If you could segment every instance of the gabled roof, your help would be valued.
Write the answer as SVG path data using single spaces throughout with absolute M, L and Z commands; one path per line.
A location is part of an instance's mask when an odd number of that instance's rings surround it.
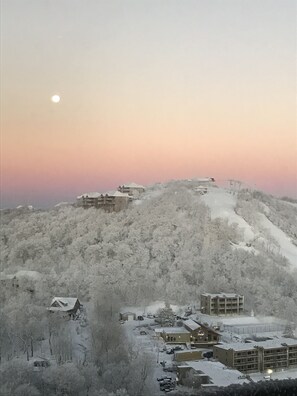
M 59 311 L 66 312 L 71 310 L 74 308 L 77 301 L 79 302 L 77 298 L 65 297 L 54 297 L 51 303 L 49 310 L 52 311 Z
M 183 322 L 185 326 L 186 326 L 192 330 L 193 331 L 197 330 L 198 328 L 202 328 L 201 327 L 198 323 L 191 319 L 188 319 Z

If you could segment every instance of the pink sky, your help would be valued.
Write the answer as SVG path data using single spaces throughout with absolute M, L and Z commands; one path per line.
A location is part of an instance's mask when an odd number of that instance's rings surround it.
M 297 197 L 296 72 L 296 3 L 292 1 L 261 0 L 256 4 L 243 0 L 203 2 L 189 0 L 184 3 L 174 0 L 170 3 L 155 1 L 89 1 L 87 8 L 82 0 L 65 0 L 61 3 L 32 1 L 29 6 L 15 0 L 2 2 L 2 53 L 1 70 L 3 83 L 1 90 L 1 206 L 6 207 L 24 203 L 45 207 L 59 201 L 75 199 L 76 195 L 89 191 L 104 191 L 130 181 L 146 184 L 172 179 L 211 176 L 219 180 L 237 178 L 269 193 Z M 49 98 L 56 93 L 61 96 L 60 104 L 53 104 Z

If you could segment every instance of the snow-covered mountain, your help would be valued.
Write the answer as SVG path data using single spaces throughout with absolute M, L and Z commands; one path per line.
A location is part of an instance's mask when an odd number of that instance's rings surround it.
M 14 274 L 22 270 L 40 272 L 46 280 L 46 286 L 42 285 L 42 299 L 48 301 L 54 295 L 76 295 L 77 291 L 85 301 L 102 285 L 110 285 L 126 304 L 167 298 L 171 303 L 188 303 L 197 301 L 201 292 L 211 292 L 226 291 L 243 293 L 246 297 L 247 308 L 259 313 L 291 317 L 296 316 L 297 290 L 297 205 L 265 194 L 261 192 L 247 189 L 237 190 L 217 187 L 212 180 L 196 180 L 192 179 L 156 184 L 147 188 L 141 199 L 133 201 L 127 209 L 117 213 L 106 213 L 101 210 L 76 208 L 72 206 L 62 205 L 48 211 L 28 211 L 10 210 L 2 211 L 1 222 L 1 258 L 0 271 L 4 275 Z

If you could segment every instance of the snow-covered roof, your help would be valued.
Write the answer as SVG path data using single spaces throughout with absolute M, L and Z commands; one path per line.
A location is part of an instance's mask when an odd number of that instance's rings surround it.
M 101 196 L 102 194 L 103 193 L 95 192 L 88 192 L 90 193 L 85 193 L 79 196 L 77 196 L 77 199 L 85 198 L 89 197 L 87 198 L 97 198 Z
M 202 328 L 201 327 L 198 323 L 191 319 L 188 319 L 183 322 L 184 324 L 185 325 L 193 331 L 197 330 L 198 328 Z
M 202 360 L 198 361 L 192 361 L 186 362 L 186 365 L 201 373 L 201 375 L 206 374 L 211 380 L 212 384 L 206 386 L 228 386 L 232 384 L 241 384 L 250 382 L 246 379 L 242 378 L 242 373 L 236 370 L 232 369 L 228 369 L 226 366 L 219 362 Z M 184 369 L 185 365 L 182 366 Z
M 195 354 L 197 352 L 211 352 L 212 350 L 213 349 L 200 348 L 197 348 L 193 349 L 187 349 L 174 351 L 175 355 L 184 354 L 188 355 Z
M 249 350 L 253 349 L 257 347 L 261 347 L 265 349 L 270 349 L 279 348 L 283 346 L 297 346 L 297 340 L 295 339 L 280 337 L 281 338 L 276 338 L 272 340 L 270 340 L 258 342 L 253 341 L 248 343 L 239 343 L 241 342 L 227 344 L 217 345 L 216 346 L 216 347 L 221 349 L 228 350 L 232 349 L 235 351 Z
M 183 334 L 191 333 L 183 327 L 162 327 L 164 328 L 159 328 L 155 329 L 155 332 L 158 333 L 163 333 L 163 332 L 167 334 L 174 334 L 178 333 Z
M 65 297 L 54 297 L 51 303 L 49 310 L 54 311 L 61 311 L 65 312 L 69 311 L 73 309 L 75 305 L 78 300 L 77 298 Z M 53 306 L 56 302 L 59 305 L 57 306 Z
M 113 191 L 110 191 L 106 193 L 108 196 L 121 197 L 130 198 L 130 197 L 127 193 L 123 193 L 119 191 L 115 190 L 111 190 Z
M 210 296 L 212 298 L 217 298 L 215 297 L 224 298 L 234 298 L 241 297 L 243 296 L 235 293 L 204 293 L 200 295 L 205 296 Z
M 146 189 L 145 188 L 145 187 L 141 185 L 137 184 L 133 182 L 125 184 L 121 187 L 132 188 Z
M 206 177 L 202 178 L 196 178 L 193 180 L 200 182 L 213 182 L 214 180 L 214 178 L 210 177 Z
M 106 195 L 110 196 L 119 197 L 124 197 L 129 198 L 129 195 L 125 193 L 121 193 L 120 191 L 113 190 L 103 193 L 95 192 L 85 193 L 79 196 L 77 196 L 77 199 L 88 198 L 99 198 L 102 196 L 106 196 Z

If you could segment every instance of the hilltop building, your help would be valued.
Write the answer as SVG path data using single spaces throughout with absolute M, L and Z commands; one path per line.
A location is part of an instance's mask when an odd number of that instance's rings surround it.
M 232 293 L 219 293 L 217 294 L 205 293 L 201 295 L 201 300 L 200 298 L 201 304 L 201 313 L 209 315 L 235 315 L 242 314 L 244 310 L 244 296 Z
M 78 206 L 85 208 L 89 208 L 93 207 L 98 209 L 102 209 L 108 212 L 117 212 L 126 208 L 127 208 L 130 198 L 128 194 L 117 191 L 113 191 L 102 194 L 97 192 L 90 193 L 86 193 L 82 195 L 77 197 L 77 202 Z
M 130 184 L 125 184 L 121 186 L 118 187 L 118 191 L 119 191 L 122 193 L 128 194 L 130 197 L 137 198 L 145 191 L 145 187 L 141 185 L 139 185 L 135 183 L 128 183 Z

